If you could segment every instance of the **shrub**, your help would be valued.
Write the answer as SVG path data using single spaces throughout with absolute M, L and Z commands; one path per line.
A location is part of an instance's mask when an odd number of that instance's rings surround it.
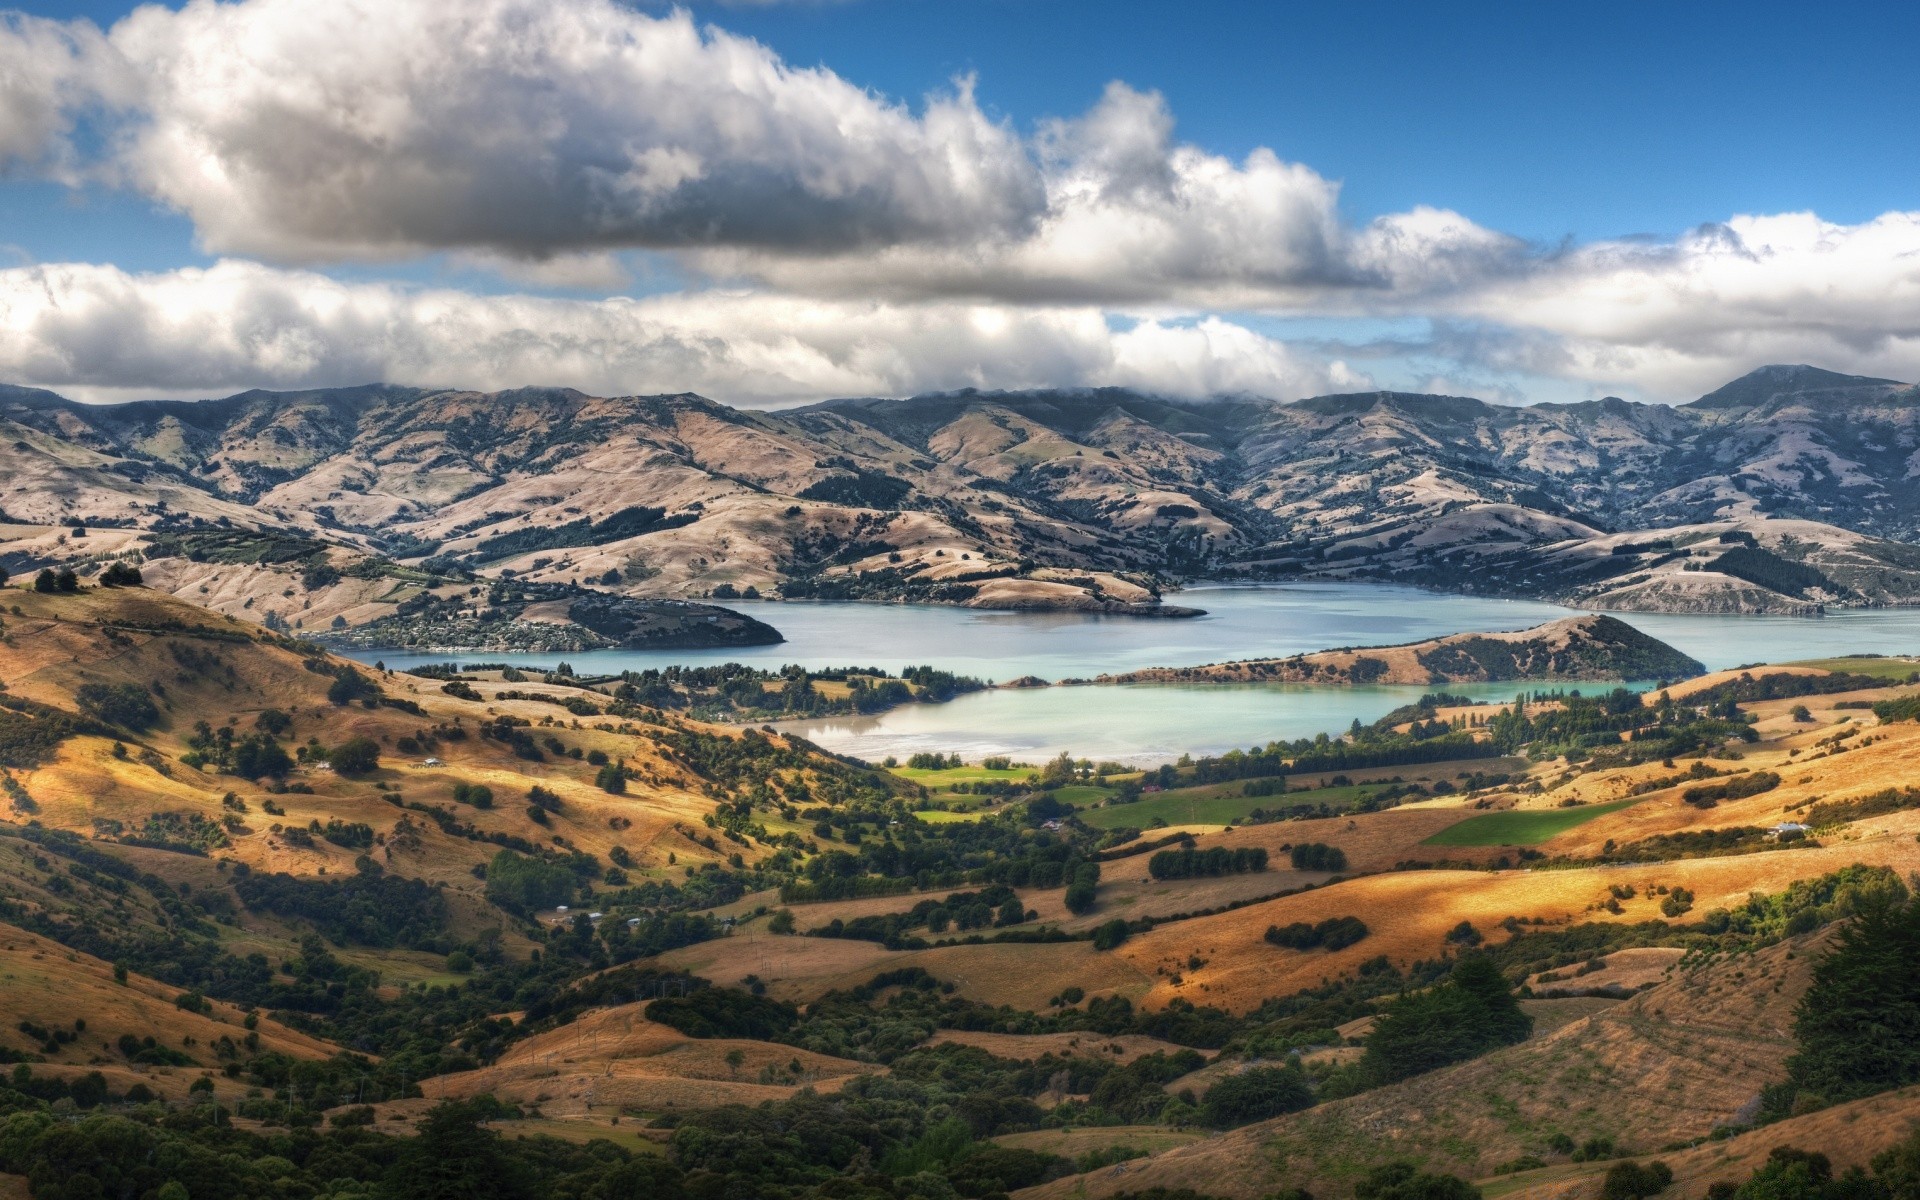
M 1096 927 L 1093 933 L 1093 945 L 1096 950 L 1104 951 L 1116 948 L 1127 940 L 1129 933 L 1127 922 L 1121 918 L 1113 918 Z
M 1755 772 L 1748 774 L 1735 776 L 1719 784 L 1689 787 L 1682 794 L 1683 802 L 1703 809 L 1713 807 L 1718 801 L 1738 799 L 1761 794 L 1779 787 L 1781 777 L 1772 772 Z
M 617 763 L 609 763 L 599 769 L 595 777 L 595 783 L 603 791 L 612 795 L 625 794 L 627 781 L 624 767 Z
M 1316 925 L 1305 922 L 1295 922 L 1285 926 L 1270 926 L 1264 936 L 1269 943 L 1285 948 L 1301 950 L 1320 948 L 1336 951 L 1355 944 L 1368 936 L 1370 929 L 1358 917 L 1347 916 L 1324 920 Z
M 722 988 L 704 988 L 683 997 L 667 997 L 653 1001 L 648 1007 L 646 1017 L 694 1038 L 741 1038 L 771 1040 L 785 1033 L 798 1020 L 798 1013 L 792 1005 L 737 990 Z
M 1602 1200 L 1642 1200 L 1665 1191 L 1673 1182 L 1673 1173 L 1664 1162 L 1655 1161 L 1644 1165 L 1633 1162 L 1620 1162 L 1613 1166 L 1606 1175 L 1601 1192 Z
M 331 750 L 327 758 L 337 773 L 349 775 L 364 774 L 377 770 L 379 763 L 379 745 L 370 738 L 363 736 L 355 736 Z
M 159 712 L 146 688 L 127 683 L 105 684 L 96 682 L 82 685 L 75 691 L 75 700 L 83 710 L 109 723 L 133 730 L 141 730 L 158 720 Z
M 1394 1163 L 1376 1168 L 1355 1185 L 1354 1195 L 1359 1200 L 1479 1200 L 1483 1193 L 1471 1184 L 1454 1176 L 1421 1172 L 1409 1163 Z
M 1229 848 L 1215 847 L 1202 851 L 1190 847 L 1181 849 L 1162 851 L 1153 855 L 1149 861 L 1149 874 L 1157 880 L 1209 877 L 1266 870 L 1268 855 L 1265 849 L 1254 847 Z
M 491 789 L 485 785 L 468 783 L 463 781 L 453 784 L 452 797 L 455 802 L 485 810 L 492 807 L 494 799 Z
M 1290 853 L 1292 866 L 1297 870 L 1341 871 L 1347 868 L 1347 858 L 1343 851 L 1337 847 L 1320 843 L 1308 843 L 1294 846 Z
M 1220 1080 L 1207 1093 L 1201 1110 L 1203 1122 L 1215 1128 L 1231 1128 L 1306 1108 L 1314 1102 L 1313 1092 L 1301 1070 L 1296 1067 L 1256 1068 Z
M 502 849 L 488 864 L 486 880 L 486 897 L 500 907 L 523 916 L 537 909 L 549 908 L 571 900 L 576 889 L 576 879 L 572 871 L 561 865 L 521 855 L 510 849 Z
M 1079 915 L 1092 911 L 1097 901 L 1097 887 L 1100 871 L 1099 864 L 1090 862 L 1082 862 L 1075 867 L 1073 875 L 1064 895 L 1064 903 L 1070 912 Z

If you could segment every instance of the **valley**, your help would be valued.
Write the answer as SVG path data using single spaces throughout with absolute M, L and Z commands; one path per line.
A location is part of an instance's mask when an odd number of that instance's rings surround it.
M 1808 1092 L 1800 1000 L 1839 935 L 1920 865 L 1920 660 L 1829 654 L 1816 664 L 1717 669 L 1637 693 L 1568 673 L 1494 683 L 1484 697 L 1436 684 L 1364 722 L 1143 766 L 1061 756 L 864 764 L 741 720 L 715 725 L 675 696 L 581 673 L 375 667 L 139 584 L 0 591 L 0 741 L 10 819 L 0 825 L 0 1000 L 20 1016 L 0 1036 L 20 1100 L 127 1122 L 165 1110 L 180 1154 L 212 1137 L 303 1146 L 298 1158 L 195 1168 L 203 1188 L 291 1186 L 322 1151 L 335 1171 L 375 1180 L 484 1130 L 486 1169 L 805 1193 L 838 1178 L 980 1196 L 1142 1195 L 1157 1187 L 1252 1200 L 1292 1187 L 1334 1194 L 1395 1163 L 1480 1184 L 1591 1196 L 1620 1164 L 1659 1160 L 1687 1181 L 1744 1180 L 1776 1145 L 1801 1145 L 1854 1098 Z M 1432 1042 L 1415 996 L 1450 1003 L 1484 962 L 1516 997 L 1512 1031 L 1467 1046 Z M 1639 656 L 1676 651 L 1601 618 L 1559 625 L 1541 646 L 1563 653 L 1568 630 Z M 0 1150 L 1 1165 L 47 1187 L 62 1151 L 36 1134 Z M 1882 1119 L 1837 1161 L 1862 1164 L 1906 1135 Z M 1661 1089 L 1658 1108 L 1604 1103 L 1629 1080 Z

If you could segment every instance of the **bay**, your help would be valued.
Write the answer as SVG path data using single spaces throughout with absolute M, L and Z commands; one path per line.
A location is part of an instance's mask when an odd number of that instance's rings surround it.
M 354 656 L 398 669 L 436 662 L 509 662 L 526 669 L 550 669 L 562 656 L 583 675 L 733 661 L 774 669 L 789 662 L 814 669 L 858 664 L 896 672 L 906 665 L 928 665 L 1001 683 L 1029 675 L 1052 681 L 1139 669 L 1408 642 L 1459 632 L 1520 629 L 1579 611 L 1537 602 L 1450 595 L 1380 584 L 1313 583 L 1268 585 L 1200 585 L 1168 598 L 1208 613 L 1193 619 L 1118 617 L 1087 614 L 990 612 L 935 606 L 892 606 L 839 602 L 735 602 L 731 605 L 777 627 L 789 640 L 776 646 L 700 651 L 603 651 L 564 655 L 454 654 L 359 650 Z M 1034 762 L 1064 750 L 1079 756 L 1143 764 L 1344 729 L 1354 720 L 1370 721 L 1432 689 L 1416 687 L 1330 688 L 1268 684 L 1203 686 L 1155 685 L 997 689 L 938 705 L 909 705 L 872 717 L 835 717 L 788 723 L 786 727 L 838 752 L 874 760 L 934 749 L 973 759 L 999 753 Z M 1613 614 L 1714 668 L 1859 653 L 1920 654 L 1920 609 L 1847 610 L 1816 618 L 1654 614 Z M 1524 684 L 1448 687 L 1482 699 L 1508 699 Z

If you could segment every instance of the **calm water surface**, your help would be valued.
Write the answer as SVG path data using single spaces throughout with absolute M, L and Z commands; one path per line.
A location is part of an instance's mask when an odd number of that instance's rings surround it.
M 608 651 L 564 655 L 578 672 L 593 673 L 734 661 L 772 668 L 792 662 L 811 668 L 858 665 L 897 671 L 908 664 L 926 664 L 999 682 L 1031 674 L 1049 680 L 1354 646 L 1392 644 L 1460 632 L 1520 629 L 1576 612 L 1549 604 L 1436 594 L 1372 583 L 1193 587 L 1170 599 L 1208 612 L 1191 620 L 973 611 L 955 608 L 822 602 L 732 603 L 781 630 L 788 640 L 778 646 L 709 651 Z M 1032 760 L 1066 750 L 1089 757 L 1143 763 L 1343 729 L 1354 719 L 1370 721 L 1428 689 L 1416 687 L 1333 688 L 1275 685 L 1076 687 L 996 691 L 966 696 L 945 705 L 911 705 L 871 718 L 832 718 L 792 723 L 791 728 L 831 749 L 875 760 L 933 748 L 973 758 L 1001 752 Z M 1713 668 L 1855 653 L 1920 654 L 1920 609 L 1853 610 L 1820 618 L 1615 614 Z M 367 651 L 356 656 L 400 669 L 431 662 L 509 661 L 529 669 L 551 667 L 561 656 L 489 654 L 479 656 Z M 1487 700 L 1511 697 L 1516 684 L 1449 687 Z

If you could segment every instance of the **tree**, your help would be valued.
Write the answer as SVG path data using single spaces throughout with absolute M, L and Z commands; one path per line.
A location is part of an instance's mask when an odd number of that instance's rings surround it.
M 577 881 L 573 873 L 564 866 L 521 855 L 509 849 L 503 849 L 488 863 L 486 894 L 488 899 L 502 908 L 520 915 L 526 915 L 536 910 L 553 907 L 573 899 Z
M 532 1195 L 523 1160 L 504 1151 L 499 1136 L 479 1124 L 498 1113 L 498 1104 L 489 1096 L 469 1101 L 441 1102 L 420 1123 L 418 1136 L 408 1141 L 384 1176 L 379 1196 L 393 1200 L 518 1200 Z
M 1064 902 L 1069 911 L 1077 915 L 1092 911 L 1097 902 L 1097 888 L 1100 872 L 1099 864 L 1090 862 L 1082 862 L 1076 866 L 1073 875 L 1064 895 Z
M 142 586 L 143 576 L 139 569 L 123 561 L 114 561 L 100 574 L 99 581 L 102 585 L 110 587 L 129 586 Z
M 376 770 L 379 762 L 379 747 L 371 738 L 356 735 L 329 752 L 329 760 L 336 772 L 347 775 L 364 774 Z
M 1374 1086 L 1386 1084 L 1476 1056 L 1502 1045 L 1524 1040 L 1531 1032 L 1532 1018 L 1522 1012 L 1497 967 L 1483 955 L 1473 955 L 1458 962 L 1446 984 L 1400 999 L 1384 1013 L 1367 1041 L 1367 1051 L 1359 1065 L 1361 1076 Z
M 57 577 L 52 568 L 42 570 L 36 575 L 33 586 L 35 593 L 50 594 L 57 590 Z
M 624 766 L 616 763 L 610 763 L 600 768 L 595 777 L 596 786 L 610 795 L 623 795 L 626 790 L 626 778 Z
M 1656 1161 L 1644 1165 L 1629 1161 L 1615 1164 L 1607 1173 L 1602 1188 L 1602 1200 L 1642 1200 L 1665 1191 L 1673 1182 L 1673 1172 L 1664 1162 Z
M 1231 1128 L 1306 1108 L 1314 1103 L 1314 1094 L 1302 1071 L 1296 1067 L 1256 1068 L 1220 1080 L 1207 1092 L 1201 1111 L 1204 1122 L 1215 1128 Z
M 79 583 L 77 575 L 70 567 L 62 567 L 55 577 L 54 587 L 56 591 L 63 593 L 76 593 L 79 589 Z
M 1354 1194 L 1358 1200 L 1480 1200 L 1482 1194 L 1478 1188 L 1454 1176 L 1431 1174 L 1418 1171 L 1413 1165 L 1403 1162 L 1389 1164 L 1374 1169 L 1367 1177 L 1356 1184 Z
M 1833 1104 L 1920 1082 L 1920 902 L 1883 896 L 1870 896 L 1838 933 L 1829 952 L 1815 968 L 1813 982 L 1797 1008 L 1795 1030 L 1800 1049 L 1787 1063 L 1791 1088 Z
M 81 709 L 103 721 L 132 730 L 142 730 L 159 719 L 159 711 L 146 689 L 133 684 L 105 684 L 96 682 L 83 685 L 75 691 L 75 700 Z

